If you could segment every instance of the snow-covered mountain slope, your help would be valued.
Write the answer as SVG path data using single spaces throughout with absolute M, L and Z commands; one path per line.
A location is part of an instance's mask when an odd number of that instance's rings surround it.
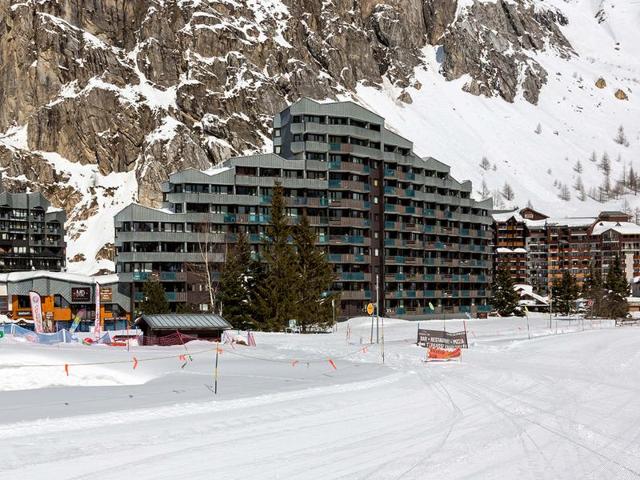
M 433 156 L 451 165 L 454 176 L 472 180 L 479 196 L 483 180 L 499 206 L 525 206 L 529 201 L 537 209 L 556 216 L 592 214 L 604 209 L 633 209 L 640 206 L 640 200 L 634 195 L 623 195 L 602 203 L 588 196 L 591 190 L 602 186 L 605 176 L 600 165 L 606 152 L 611 160 L 611 186 L 632 168 L 637 173 L 640 167 L 640 9 L 639 1 L 549 0 L 538 4 L 559 8 L 569 21 L 561 29 L 577 53 L 566 60 L 552 51 L 538 52 L 534 57 L 549 73 L 548 83 L 542 88 L 538 104 L 534 106 L 519 95 L 512 104 L 497 98 L 461 94 L 461 88 L 469 78 L 447 81 L 438 73 L 441 65 L 437 47 L 428 46 L 423 49 L 426 66 L 416 68 L 416 78 L 422 85 L 421 90 L 407 89 L 414 101 L 409 105 L 397 101 L 399 90 L 387 83 L 382 89 L 358 87 L 357 98 L 386 118 L 391 125 L 414 141 L 418 154 Z M 506 182 L 516 193 L 512 201 L 500 194 Z M 578 178 L 582 181 L 587 198 L 583 201 L 575 188 Z M 624 129 L 629 145 L 616 142 L 620 125 Z M 569 187 L 569 201 L 561 201 L 561 184 Z M 614 95 L 618 88 L 628 93 L 628 100 L 620 100 Z M 486 170 L 479 167 L 484 156 L 492 165 Z M 607 85 L 600 89 L 595 84 L 602 77 Z M 579 160 L 583 172 L 575 167 Z M 594 151 L 598 161 L 591 161 Z
M 111 266 L 107 245 L 112 241 L 112 214 L 133 198 L 150 205 L 158 203 L 157 185 L 169 172 L 191 166 L 203 169 L 232 155 L 269 149 L 270 115 L 303 95 L 318 99 L 352 98 L 386 117 L 389 125 L 411 140 L 419 154 L 433 156 L 451 165 L 456 178 L 473 180 L 478 196 L 495 195 L 497 207 L 532 205 L 552 215 L 592 214 L 602 209 L 625 208 L 632 212 L 640 203 L 630 189 L 614 188 L 623 174 L 640 169 L 640 0 L 363 0 L 356 2 L 297 0 L 142 0 L 121 6 L 109 0 L 59 2 L 54 0 L 0 1 L 0 166 L 13 189 L 40 188 L 69 214 L 69 270 L 87 273 Z M 610 159 L 609 195 L 602 194 L 605 176 L 601 164 L 604 153 Z M 627 141 L 615 142 L 621 125 Z M 516 194 L 503 195 L 507 183 Z

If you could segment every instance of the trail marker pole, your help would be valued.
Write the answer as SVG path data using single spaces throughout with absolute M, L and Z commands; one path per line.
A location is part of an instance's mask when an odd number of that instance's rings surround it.
M 375 306 L 376 316 L 376 343 L 379 343 L 379 276 L 377 273 L 376 278 L 376 302 Z
M 216 342 L 216 355 L 215 360 L 214 381 L 214 395 L 217 395 L 218 383 L 218 371 L 219 355 L 220 351 L 219 346 L 219 342 Z

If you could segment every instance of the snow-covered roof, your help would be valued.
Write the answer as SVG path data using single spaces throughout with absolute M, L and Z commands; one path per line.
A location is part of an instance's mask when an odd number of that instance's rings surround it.
M 505 222 L 512 218 L 519 222 L 525 221 L 517 209 L 516 210 L 504 212 L 500 212 L 492 213 L 492 216 L 495 222 Z
M 512 249 L 504 247 L 499 247 L 496 249 L 497 253 L 527 253 L 527 249 L 520 247 Z
M 545 225 L 555 226 L 578 227 L 587 227 L 593 224 L 597 220 L 596 217 L 572 217 L 566 218 L 554 217 L 543 220 L 533 221 L 527 221 L 527 225 L 530 222 L 542 222 L 547 224 Z
M 634 223 L 628 222 L 612 222 L 600 221 L 595 224 L 592 233 L 594 235 L 599 235 L 609 230 L 613 230 L 621 234 L 632 235 L 640 235 L 640 226 Z
M 64 272 L 56 272 L 37 270 L 32 271 L 27 271 L 13 272 L 0 274 L 0 282 L 6 283 L 11 282 L 17 282 L 42 278 L 47 278 L 76 283 L 83 283 L 92 284 L 96 283 L 105 284 L 116 283 L 118 280 L 118 275 L 116 274 L 97 276 L 96 277 L 87 275 Z
M 521 298 L 520 303 L 527 302 L 527 300 L 522 299 L 523 295 L 529 297 L 537 302 L 537 303 L 547 305 L 548 303 L 548 299 L 533 292 L 533 286 L 526 284 L 514 284 L 514 290 L 520 294 Z

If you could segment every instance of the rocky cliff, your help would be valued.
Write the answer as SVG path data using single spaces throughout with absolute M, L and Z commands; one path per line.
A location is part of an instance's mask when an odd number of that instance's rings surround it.
M 188 166 L 206 168 L 232 155 L 269 148 L 271 115 L 302 95 L 319 99 L 350 95 L 360 84 L 375 87 L 391 84 L 401 102 L 412 103 L 411 92 L 424 88 L 414 75 L 416 67 L 436 69 L 447 80 L 464 79 L 461 88 L 470 94 L 501 98 L 510 103 L 519 96 L 536 105 L 550 73 L 536 59 L 541 51 L 569 59 L 575 52 L 560 28 L 569 21 L 557 9 L 529 0 L 490 1 L 448 0 L 51 0 L 0 1 L 0 133 L 0 165 L 14 188 L 44 188 L 54 201 L 68 210 L 73 239 L 91 227 L 84 221 L 100 210 L 136 198 L 149 205 L 158 205 L 157 185 L 171 172 Z M 424 48 L 436 48 L 439 64 L 426 66 Z M 135 183 L 123 189 L 121 182 Z

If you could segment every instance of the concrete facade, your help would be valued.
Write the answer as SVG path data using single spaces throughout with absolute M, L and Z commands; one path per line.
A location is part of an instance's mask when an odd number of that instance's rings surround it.
M 7 272 L 31 270 L 38 270 L 61 271 L 66 265 L 66 244 L 64 240 L 66 215 L 63 210 L 51 208 L 50 202 L 40 193 L 11 193 L 4 191 L 0 186 L 0 272 Z
M 224 261 L 225 253 L 240 229 L 246 231 L 255 250 L 260 248 L 269 218 L 271 195 L 277 182 L 284 188 L 288 214 L 293 224 L 306 213 L 339 278 L 333 288 L 341 293 L 340 316 L 360 315 L 368 302 L 375 302 L 377 276 L 381 313 L 400 317 L 459 316 L 488 310 L 491 258 L 491 201 L 477 202 L 470 198 L 471 182 L 458 182 L 449 174 L 449 167 L 432 158 L 417 158 L 410 141 L 385 128 L 383 118 L 351 102 L 321 104 L 304 98 L 274 117 L 274 153 L 228 159 L 220 168 L 205 172 L 189 170 L 173 174 L 163 186 L 164 204 L 161 210 L 132 204 L 116 215 L 116 262 L 120 279 L 134 285 L 133 301 L 140 302 L 142 283 L 153 274 L 163 283 L 170 303 L 193 303 L 205 310 L 209 304 L 205 283 L 204 262 L 213 266 L 214 276 Z

